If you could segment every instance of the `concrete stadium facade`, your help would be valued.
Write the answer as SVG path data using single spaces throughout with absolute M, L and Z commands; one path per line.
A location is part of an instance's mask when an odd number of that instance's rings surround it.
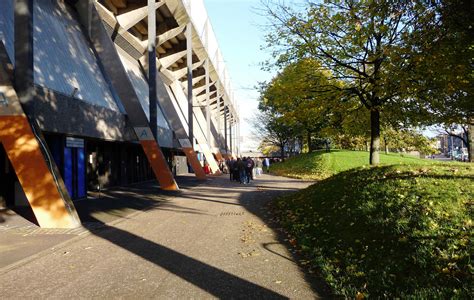
M 89 191 L 156 179 L 164 190 L 175 190 L 179 188 L 173 177 L 187 171 L 190 166 L 199 180 L 207 178 L 202 168 L 204 161 L 218 174 L 218 160 L 239 155 L 239 119 L 228 74 L 202 0 L 164 0 L 160 1 L 140 0 L 6 0 L 0 2 L 0 141 L 4 147 L 0 147 L 0 206 L 12 207 L 25 205 L 31 208 L 40 226 L 62 228 L 80 226 L 80 221 L 74 209 L 74 200 L 86 198 Z

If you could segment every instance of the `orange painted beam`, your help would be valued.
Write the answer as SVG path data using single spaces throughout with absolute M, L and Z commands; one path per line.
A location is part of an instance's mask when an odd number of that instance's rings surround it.
M 44 228 L 74 228 L 79 226 L 79 221 L 73 207 L 66 208 L 65 201 L 59 192 L 58 187 L 47 165 L 40 148 L 38 141 L 33 133 L 27 118 L 23 113 L 18 115 L 0 115 L 0 140 L 14 169 L 28 201 L 40 226 Z M 56 180 L 63 180 L 59 178 Z
M 193 148 L 191 143 L 189 139 L 187 138 L 183 138 L 185 139 L 180 139 L 178 140 L 187 158 L 188 162 L 191 166 L 197 179 L 200 180 L 206 180 L 207 176 L 204 171 L 203 167 L 197 157 L 197 155 Z
M 134 130 L 148 160 L 157 180 L 160 185 L 160 189 L 173 191 L 180 190 L 176 182 L 158 143 L 155 139 L 149 127 L 134 127 Z
M 202 168 L 201 164 L 197 158 L 197 156 L 193 148 L 187 147 L 183 147 L 182 149 L 186 156 L 190 165 L 191 165 L 197 179 L 202 180 L 206 180 L 207 178 L 203 168 Z
M 153 139 L 154 140 L 141 140 L 140 143 L 146 155 L 156 177 L 160 185 L 160 188 L 164 190 L 170 190 L 175 191 L 180 189 L 177 184 L 162 152 L 157 142 Z
M 218 151 L 215 153 L 218 161 L 224 160 L 223 159 L 223 157 L 220 151 Z

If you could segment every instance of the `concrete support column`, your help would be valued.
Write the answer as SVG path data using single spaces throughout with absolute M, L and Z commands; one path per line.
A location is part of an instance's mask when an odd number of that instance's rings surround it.
M 228 138 L 227 121 L 227 108 L 224 104 L 224 136 L 225 150 L 227 155 L 229 151 L 228 146 Z
M 237 127 L 237 139 L 238 137 L 237 144 L 237 149 L 236 151 L 237 155 L 240 155 L 241 145 L 241 139 L 240 124 L 240 120 L 238 120 L 236 125 Z
M 156 59 L 156 0 L 148 0 L 148 61 L 149 65 L 148 72 L 149 94 L 149 120 L 150 128 L 155 139 L 157 140 L 158 136 L 157 121 L 157 87 L 156 78 L 157 74 Z
M 206 97 L 206 124 L 207 122 L 206 129 L 207 127 L 206 136 L 209 146 L 211 149 L 213 148 L 211 136 L 211 122 L 210 99 L 210 59 L 209 56 L 206 60 L 205 65 L 205 71 Z M 209 48 L 209 20 L 206 20 L 205 27 L 205 46 L 208 50 Z
M 81 0 L 83 1 L 78 1 L 75 6 L 79 13 L 79 17 L 81 21 L 87 32 L 88 36 L 92 36 L 91 35 L 92 22 L 91 24 L 92 16 L 92 9 L 93 5 L 92 0 Z
M 236 150 L 237 138 L 237 133 L 235 120 L 233 120 L 233 153 L 236 154 Z
M 3 65 L 0 65 L 0 88 L 7 104 L 0 107 L 0 141 L 4 147 L 17 176 L 19 182 L 39 225 L 44 228 L 73 228 L 80 225 L 79 218 L 55 163 L 31 111 L 24 112 L 22 106 L 26 109 L 30 108 L 35 95 L 34 78 L 34 46 L 33 42 L 34 26 L 33 22 L 34 0 L 14 0 L 14 6 L 15 58 L 14 79 L 13 85 Z
M 191 142 L 192 147 L 194 150 L 194 144 L 193 121 L 193 69 L 192 56 L 193 52 L 192 47 L 192 23 L 188 23 L 186 30 L 186 40 L 187 62 L 187 88 L 188 110 L 188 118 L 189 134 L 189 138 Z
M 234 149 L 233 144 L 234 144 L 232 140 L 233 137 L 232 132 L 233 125 L 232 124 L 232 116 L 229 112 L 229 122 L 230 128 L 229 132 L 230 148 L 230 153 L 232 154 L 234 153 Z
M 205 67 L 206 77 L 205 76 L 206 92 L 206 137 L 209 147 L 211 147 L 212 149 L 211 134 L 211 126 L 210 105 L 210 88 L 209 63 L 209 58 L 206 59 Z
M 216 118 L 217 122 L 217 130 L 218 134 L 217 139 L 217 143 L 219 148 L 222 149 L 222 139 L 221 137 L 222 133 L 221 116 L 221 112 L 220 93 L 219 80 L 217 83 L 217 114 Z
M 34 60 L 33 37 L 33 0 L 15 0 L 15 7 L 14 24 L 15 28 L 14 32 L 15 38 L 15 57 L 14 80 L 14 85 L 20 101 L 23 105 L 28 103 L 33 100 L 34 94 Z M 30 112 L 26 111 L 27 115 Z
M 217 114 L 216 118 L 217 124 L 217 130 L 218 134 L 217 139 L 217 146 L 218 146 L 220 150 L 222 146 L 222 137 L 221 139 L 222 134 L 221 113 L 221 84 L 219 78 L 218 78 L 216 83 L 217 95 L 217 104 L 216 102 L 217 108 Z M 216 58 L 216 68 L 217 74 L 219 71 L 219 60 L 218 51 L 217 49 L 215 54 Z

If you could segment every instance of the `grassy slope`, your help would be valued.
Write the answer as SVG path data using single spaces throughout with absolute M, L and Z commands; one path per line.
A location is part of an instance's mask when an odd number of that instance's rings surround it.
M 285 162 L 292 167 L 275 166 L 274 171 L 306 178 L 326 178 L 305 190 L 278 200 L 277 205 L 280 221 L 300 246 L 311 258 L 311 262 L 322 274 L 337 294 L 354 298 L 358 293 L 378 297 L 467 297 L 473 290 L 472 242 L 474 185 L 474 169 L 473 164 L 443 163 L 391 155 L 382 155 L 381 161 L 387 165 L 374 168 L 356 168 L 367 162 L 367 153 L 341 151 L 328 154 L 319 153 Z M 305 171 L 301 174 L 295 166 L 303 166 Z M 317 162 L 313 167 L 309 162 Z
M 335 174 L 355 168 L 369 166 L 369 152 L 355 151 L 336 150 L 328 153 L 322 151 L 309 154 L 303 154 L 297 157 L 291 158 L 282 163 L 276 164 L 271 167 L 272 173 L 283 176 L 313 180 L 319 180 Z M 380 156 L 381 165 L 405 164 L 428 165 L 438 165 L 442 164 L 441 162 L 427 159 L 421 159 L 410 156 L 405 156 L 398 154 L 387 154 L 381 153 Z

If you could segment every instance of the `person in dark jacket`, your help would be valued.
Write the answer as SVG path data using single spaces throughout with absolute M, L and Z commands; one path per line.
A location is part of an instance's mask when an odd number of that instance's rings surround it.
M 240 182 L 241 184 L 245 184 L 247 183 L 246 174 L 246 169 L 245 171 L 246 166 L 245 162 L 242 159 L 238 158 L 237 161 L 236 166 L 237 164 L 237 168 L 236 168 L 239 175 Z
M 232 169 L 233 175 L 234 173 L 233 177 L 235 181 L 240 181 L 239 166 L 239 160 L 237 159 L 238 160 L 234 160 L 234 168 Z
M 249 157 L 247 157 L 245 161 L 246 180 L 247 183 L 250 183 L 250 180 L 253 180 L 253 169 L 255 165 L 254 161 Z
M 235 161 L 232 159 L 226 161 L 229 172 L 230 180 L 235 180 L 234 173 L 234 169 Z

